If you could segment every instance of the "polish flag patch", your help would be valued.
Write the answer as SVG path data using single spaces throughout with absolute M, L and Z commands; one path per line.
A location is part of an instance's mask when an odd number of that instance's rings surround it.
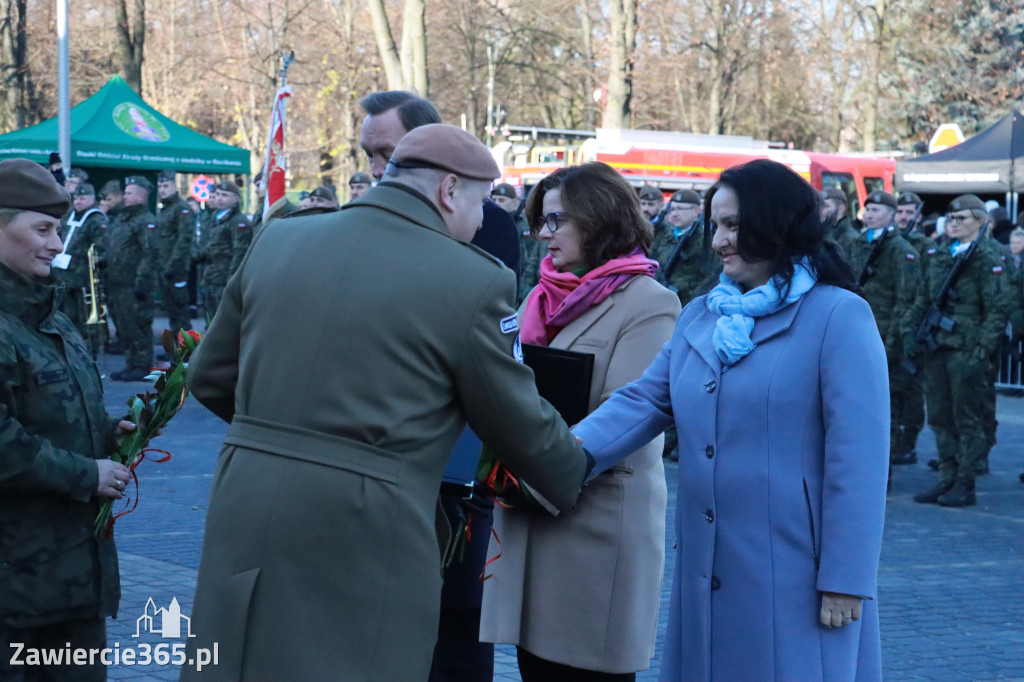
M 992 268 L 992 272 L 995 274 L 999 274 L 1003 272 L 1003 267 L 1001 266 L 996 266 Z
M 912 253 L 907 253 L 905 258 L 909 261 L 914 261 L 916 260 L 916 256 Z

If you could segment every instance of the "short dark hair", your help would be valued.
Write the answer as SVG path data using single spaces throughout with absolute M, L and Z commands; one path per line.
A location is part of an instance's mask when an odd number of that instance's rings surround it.
M 548 191 L 560 189 L 563 207 L 582 234 L 582 250 L 586 265 L 595 268 L 613 258 L 629 254 L 639 248 L 646 254 L 653 240 L 653 228 L 642 213 L 638 197 L 632 186 L 613 167 L 601 162 L 589 162 L 581 165 L 561 168 L 542 179 L 533 189 L 526 200 L 525 211 L 532 235 L 536 237 L 540 232 L 543 215 L 543 198 Z
M 400 121 L 407 132 L 424 125 L 441 123 L 441 118 L 437 110 L 431 102 L 406 91 L 378 91 L 370 94 L 361 99 L 359 103 L 362 108 L 367 114 L 374 116 L 382 114 L 393 109 L 397 109 Z
M 840 246 L 826 237 L 826 227 L 819 218 L 817 193 L 801 176 L 783 164 L 765 159 L 759 159 L 725 170 L 705 196 L 704 224 L 709 227 L 714 196 L 724 186 L 735 192 L 739 206 L 737 217 L 738 229 L 737 252 L 747 262 L 768 261 L 772 262 L 772 275 L 782 277 L 786 292 L 794 274 L 793 261 L 806 257 L 820 282 L 855 291 L 859 290 L 853 272 L 842 255 Z

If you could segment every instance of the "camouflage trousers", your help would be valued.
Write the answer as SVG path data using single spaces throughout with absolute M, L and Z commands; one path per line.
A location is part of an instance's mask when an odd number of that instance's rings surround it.
M 224 285 L 214 286 L 208 285 L 203 288 L 203 292 L 202 296 L 204 311 L 208 324 L 212 321 L 221 302 L 226 287 Z
M 90 311 L 85 301 L 85 294 L 81 288 L 68 288 L 65 293 L 60 305 L 60 310 L 65 313 L 79 331 L 89 348 L 94 361 L 97 357 L 101 344 L 100 324 L 86 324 Z
M 911 374 L 897 362 L 889 365 L 891 420 L 891 431 L 890 450 L 892 457 L 915 449 L 919 434 L 925 423 L 925 400 L 923 383 L 920 370 L 915 376 Z
M 50 650 L 60 653 L 69 649 L 99 650 L 106 647 L 105 618 L 62 621 L 47 625 L 9 630 L 0 630 L 0 648 L 4 652 L 0 659 L 0 680 L 7 682 L 101 682 L 107 679 L 107 670 L 97 654 L 90 665 L 11 665 L 11 661 L 19 647 L 11 644 L 25 645 L 18 659 L 24 662 L 28 660 L 27 649 Z
M 189 313 L 187 282 L 178 282 L 183 285 L 179 287 L 172 282 L 162 279 L 160 285 L 161 296 L 163 307 L 167 313 L 169 321 L 168 328 L 176 334 L 179 330 L 188 330 L 192 329 Z
M 139 301 L 135 298 L 133 286 L 127 284 L 121 285 L 114 284 L 108 288 L 108 303 L 117 325 L 119 338 L 124 346 L 126 367 L 150 369 L 153 365 L 154 359 L 153 312 L 153 303 L 151 297 L 144 301 Z
M 930 355 L 925 364 L 924 381 L 928 405 L 928 423 L 935 435 L 939 458 L 939 470 L 942 481 L 947 483 L 957 479 L 972 481 L 989 448 L 985 425 L 985 405 L 990 388 L 990 363 L 971 360 L 969 352 L 941 349 Z

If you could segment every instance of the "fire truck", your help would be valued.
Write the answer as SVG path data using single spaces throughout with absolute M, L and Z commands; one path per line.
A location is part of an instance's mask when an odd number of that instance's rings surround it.
M 503 170 L 503 181 L 518 187 L 523 195 L 543 177 L 560 167 L 592 161 L 601 161 L 615 168 L 635 186 L 649 184 L 661 189 L 666 197 L 676 190 L 687 188 L 703 192 L 715 182 L 724 169 L 755 159 L 771 159 L 787 165 L 819 190 L 832 187 L 841 188 L 848 195 L 851 215 L 856 217 L 867 195 L 874 190 L 892 191 L 896 164 L 893 157 L 860 155 L 841 155 L 786 149 L 777 144 L 741 136 L 714 136 L 689 133 L 611 129 L 584 131 L 507 126 L 503 130 L 507 139 L 493 146 L 494 156 Z

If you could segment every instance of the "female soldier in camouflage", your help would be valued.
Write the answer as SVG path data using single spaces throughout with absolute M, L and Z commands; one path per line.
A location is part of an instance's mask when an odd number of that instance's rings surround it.
M 106 646 L 105 618 L 116 613 L 120 592 L 116 552 L 112 538 L 96 538 L 92 527 L 102 498 L 121 498 L 129 477 L 128 469 L 106 458 L 120 434 L 135 429 L 133 424 L 109 416 L 104 407 L 101 382 L 89 350 L 80 333 L 58 307 L 64 287 L 49 276 L 51 261 L 63 249 L 56 230 L 71 201 L 44 168 L 24 159 L 0 161 L 0 652 L 0 680 L 104 680 L 107 672 L 97 655 L 86 666 L 40 666 L 11 665 L 17 651 L 25 662 L 27 650 L 101 649 Z

